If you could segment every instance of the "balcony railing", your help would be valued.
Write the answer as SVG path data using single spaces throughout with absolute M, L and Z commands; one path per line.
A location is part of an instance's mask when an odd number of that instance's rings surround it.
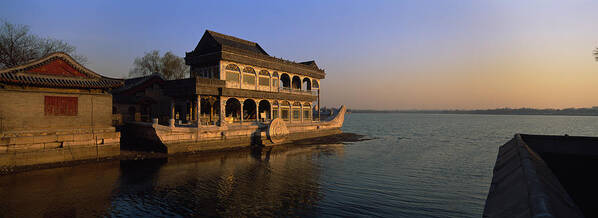
M 317 96 L 318 92 L 318 90 L 305 90 L 297 89 L 286 87 L 277 87 L 279 88 L 274 87 L 271 89 L 267 86 L 259 86 L 256 89 L 250 88 L 247 90 L 257 90 L 275 92 L 291 93 L 296 94 L 300 94 Z M 208 81 L 202 78 L 201 83 L 204 86 L 209 84 L 209 85 L 226 87 L 231 88 L 239 88 L 239 84 L 238 82 L 234 82 L 221 80 L 214 80 Z M 200 83 L 199 79 L 197 83 Z M 242 88 L 245 89 L 247 88 Z
M 307 90 L 295 89 L 287 87 L 281 87 L 280 89 L 279 87 L 279 92 L 293 93 L 298 94 L 302 94 L 317 95 L 317 90 Z
M 225 86 L 225 81 L 223 80 L 208 78 L 196 77 L 196 84 L 197 86 L 208 87 L 214 87 L 216 88 Z

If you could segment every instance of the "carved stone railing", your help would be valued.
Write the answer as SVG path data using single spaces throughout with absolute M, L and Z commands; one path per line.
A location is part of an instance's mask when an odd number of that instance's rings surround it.
M 302 94 L 317 95 L 317 90 L 304 90 L 291 88 L 285 87 L 281 87 L 280 89 L 279 87 L 279 92 L 291 93 L 298 94 Z

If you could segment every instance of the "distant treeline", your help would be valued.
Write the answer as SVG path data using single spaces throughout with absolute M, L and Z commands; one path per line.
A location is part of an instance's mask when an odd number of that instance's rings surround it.
M 479 110 L 349 110 L 350 112 L 355 113 L 416 113 L 439 114 L 484 114 L 507 115 L 558 115 L 581 116 L 598 116 L 598 107 L 597 106 L 590 108 L 577 108 L 555 109 L 545 109 L 523 108 L 516 109 L 510 108 L 491 109 Z

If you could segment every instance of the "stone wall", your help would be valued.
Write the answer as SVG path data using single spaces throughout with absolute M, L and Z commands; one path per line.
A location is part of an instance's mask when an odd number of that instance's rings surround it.
M 27 169 L 27 167 L 32 167 L 59 166 L 65 163 L 88 160 L 96 160 L 119 156 L 120 154 L 120 145 L 118 144 L 109 144 L 89 146 L 73 146 L 69 145 L 59 148 L 55 148 L 49 147 L 42 149 L 33 150 L 21 149 L 17 146 L 0 146 L 7 150 L 0 151 L 0 175 L 23 169 Z

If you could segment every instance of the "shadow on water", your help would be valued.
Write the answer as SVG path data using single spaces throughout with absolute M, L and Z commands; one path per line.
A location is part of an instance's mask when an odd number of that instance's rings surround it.
M 120 168 L 121 176 L 119 182 L 118 190 L 123 191 L 135 191 L 130 189 L 131 187 L 140 188 L 144 188 L 153 185 L 153 181 L 157 179 L 160 168 L 168 163 L 168 158 L 152 158 L 154 159 L 132 160 L 120 160 Z
M 251 152 L 251 156 L 257 160 L 261 161 L 262 154 L 263 150 L 268 148 L 264 146 L 262 139 L 263 138 L 259 135 L 255 135 L 255 133 L 251 138 L 251 143 L 250 148 Z
M 138 151 L 150 152 L 167 153 L 167 146 L 163 144 L 154 130 L 152 126 L 143 126 L 130 124 L 126 124 L 120 128 L 121 136 L 120 140 L 121 144 L 121 150 Z
M 253 137 L 251 146 L 250 147 L 250 153 L 253 158 L 258 161 L 268 162 L 270 158 L 270 155 L 272 151 L 273 147 L 271 146 L 264 146 L 261 137 Z

